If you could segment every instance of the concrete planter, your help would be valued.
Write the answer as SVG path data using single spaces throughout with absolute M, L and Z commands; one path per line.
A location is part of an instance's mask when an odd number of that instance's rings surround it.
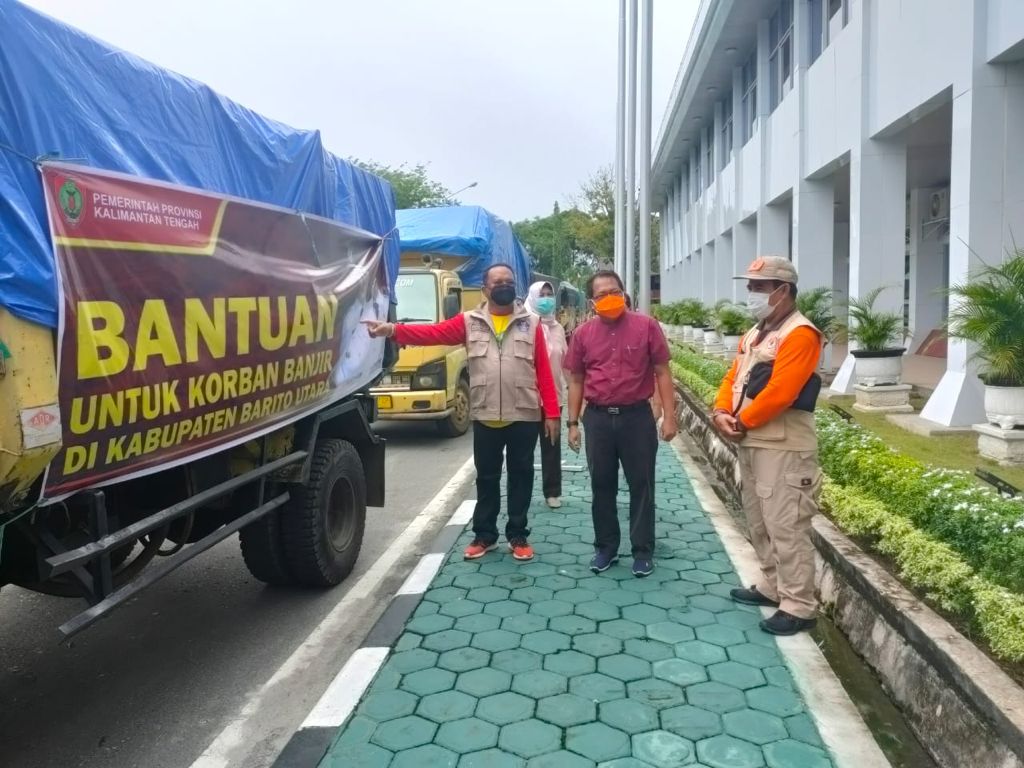
M 715 354 L 722 351 L 723 347 L 720 334 L 714 329 L 706 329 L 704 333 L 703 352 L 710 354 Z
M 693 342 L 694 328 L 692 325 L 682 325 L 683 333 L 683 340 L 687 342 Z
M 705 329 L 699 328 L 694 327 L 692 331 L 692 339 L 693 343 L 699 346 L 703 346 L 705 334 Z
M 723 351 L 723 355 L 726 360 L 730 361 L 734 359 L 738 352 L 738 347 L 743 335 L 723 334 L 722 339 Z
M 901 383 L 903 349 L 891 349 L 878 351 L 851 350 L 850 354 L 856 359 L 854 374 L 857 384 L 866 387 L 896 385 Z
M 1024 387 L 1010 387 L 986 385 L 984 399 L 985 412 L 989 423 L 997 426 L 1004 430 L 1009 430 L 1024 427 Z

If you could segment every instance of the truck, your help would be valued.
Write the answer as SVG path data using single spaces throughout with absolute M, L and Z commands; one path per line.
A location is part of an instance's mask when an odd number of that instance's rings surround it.
M 399 262 L 391 186 L 325 150 L 318 132 L 295 130 L 244 108 L 195 81 L 158 68 L 12 0 L 0 0 L 0 305 L 0 583 L 86 601 L 86 608 L 59 627 L 65 637 L 80 632 L 158 579 L 238 532 L 247 569 L 264 583 L 323 588 L 338 584 L 352 570 L 361 546 L 367 506 L 383 506 L 385 495 L 385 441 L 373 432 L 377 401 L 368 392 L 397 356 L 394 347 L 369 338 L 360 320 L 394 318 L 394 284 Z
M 525 294 L 531 275 L 527 252 L 506 221 L 479 206 L 450 206 L 399 210 L 396 215 L 401 252 L 396 291 L 398 321 L 408 323 L 435 323 L 476 307 L 483 299 L 481 292 L 483 272 L 494 263 L 507 263 L 513 268 L 519 288 Z M 370 392 L 375 398 L 380 421 L 434 421 L 439 432 L 446 437 L 458 437 L 470 427 L 467 356 L 464 346 L 403 347 L 394 366 Z

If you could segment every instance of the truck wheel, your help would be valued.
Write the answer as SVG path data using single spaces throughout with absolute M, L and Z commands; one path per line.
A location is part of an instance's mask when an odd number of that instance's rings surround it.
M 275 511 L 239 530 L 240 549 L 246 566 L 253 577 L 269 585 L 280 586 L 292 584 L 294 580 L 287 566 L 282 540 L 280 513 Z
M 366 488 L 363 466 L 358 453 L 351 443 L 338 439 L 318 440 L 307 484 L 294 489 L 291 500 L 280 514 L 283 549 L 288 568 L 297 584 L 313 587 L 333 586 L 341 582 L 352 570 L 358 556 L 364 532 L 366 508 Z
M 451 438 L 461 436 L 468 431 L 470 424 L 470 392 L 469 383 L 466 377 L 461 376 L 457 385 L 453 405 L 453 413 L 445 419 L 437 422 L 437 428 L 441 435 Z

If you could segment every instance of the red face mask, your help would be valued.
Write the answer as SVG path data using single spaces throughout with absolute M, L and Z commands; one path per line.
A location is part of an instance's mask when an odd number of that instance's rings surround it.
M 619 318 L 625 311 L 626 305 L 624 296 L 618 295 L 607 295 L 595 301 L 594 306 L 596 313 L 601 317 L 612 320 Z

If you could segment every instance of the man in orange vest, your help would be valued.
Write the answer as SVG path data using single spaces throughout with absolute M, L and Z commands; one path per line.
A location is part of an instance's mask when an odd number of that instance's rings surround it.
M 721 385 L 714 405 L 713 424 L 722 436 L 738 444 L 742 502 L 749 526 L 751 541 L 760 562 L 762 577 L 755 586 L 730 590 L 733 600 L 744 604 L 778 607 L 775 614 L 759 624 L 764 631 L 778 635 L 791 635 L 811 628 L 816 624 L 815 569 L 814 548 L 810 538 L 811 518 L 817 513 L 822 474 L 817 460 L 817 442 L 813 412 L 822 381 L 816 372 L 822 348 L 822 333 L 795 308 L 798 274 L 790 260 L 781 256 L 767 256 L 756 259 L 739 279 L 747 279 L 748 305 L 758 323 L 743 336 L 735 361 Z

